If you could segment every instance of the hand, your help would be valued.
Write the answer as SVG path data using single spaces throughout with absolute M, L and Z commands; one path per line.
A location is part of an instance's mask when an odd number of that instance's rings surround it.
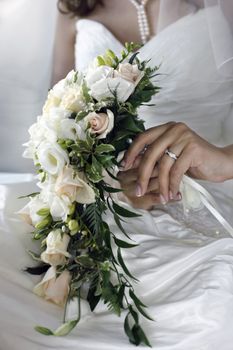
M 138 154 L 147 146 L 147 148 L 142 157 L 138 169 L 137 188 L 137 195 L 142 196 L 146 193 L 151 175 L 156 164 L 159 170 L 158 179 L 158 183 L 161 200 L 164 204 L 177 196 L 182 178 L 185 173 L 195 178 L 216 182 L 220 182 L 233 177 L 232 147 L 220 148 L 212 145 L 203 139 L 185 125 L 186 124 L 171 122 L 160 126 L 151 128 L 140 134 L 127 151 L 122 162 L 123 169 L 131 169 Z M 178 157 L 176 161 L 169 157 L 165 152 L 168 149 Z
M 135 158 L 134 163 L 131 169 L 124 171 L 120 171 L 117 176 L 121 186 L 123 190 L 123 200 L 126 200 L 131 205 L 135 208 L 138 208 L 148 210 L 152 209 L 153 206 L 157 204 L 161 204 L 161 199 L 159 193 L 159 188 L 158 175 L 159 171 L 157 165 L 153 170 L 151 176 L 149 180 L 146 192 L 143 196 L 138 196 L 138 191 L 139 189 L 137 185 L 137 181 L 139 176 L 138 167 L 140 165 L 142 156 L 141 155 Z M 173 200 L 181 200 L 180 194 Z
M 137 180 L 139 175 L 138 172 L 138 168 L 134 168 L 124 171 L 119 172 L 117 176 L 123 191 L 122 193 L 124 197 L 123 200 L 127 199 L 125 200 L 131 205 L 135 208 L 146 209 L 144 210 L 149 210 L 156 204 L 160 203 L 160 197 L 158 191 L 158 168 L 155 168 L 152 172 L 150 180 L 149 178 L 148 186 L 147 190 L 145 194 L 139 198 L 137 195 Z

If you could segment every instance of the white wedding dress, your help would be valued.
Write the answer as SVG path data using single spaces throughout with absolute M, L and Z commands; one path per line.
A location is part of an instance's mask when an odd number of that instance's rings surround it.
M 124 253 L 129 268 L 140 281 L 136 286 L 137 293 L 149 307 L 148 312 L 154 317 L 155 322 L 141 321 L 155 350 L 233 350 L 233 240 L 205 210 L 190 213 L 187 218 L 183 217 L 180 204 L 158 208 L 150 212 L 141 211 L 142 216 L 132 220 L 126 225 L 126 229 L 139 246 Z M 2 184 L 0 194 L 0 281 L 0 350 L 46 350 L 50 349 L 63 350 L 79 349 L 84 350 L 131 350 L 134 346 L 129 344 L 123 330 L 123 318 L 118 318 L 101 306 L 92 314 L 84 303 L 83 318 L 78 326 L 69 336 L 60 338 L 42 336 L 34 331 L 34 325 L 43 325 L 55 329 L 62 318 L 62 310 L 32 294 L 32 289 L 39 278 L 23 273 L 23 267 L 33 264 L 24 250 L 33 245 L 28 234 L 30 228 L 20 222 L 14 212 L 25 204 L 23 200 L 16 200 L 17 196 L 32 192 L 35 185 L 30 180 L 24 179 L 20 184 Z M 157 125 L 171 120 L 184 121 L 204 137 L 217 144 L 227 143 L 231 138 L 233 127 L 230 105 L 217 103 L 225 96 L 216 72 L 203 12 L 198 13 L 182 18 L 162 31 L 142 48 L 140 55 L 145 58 L 152 58 L 152 64 L 163 63 L 160 69 L 164 74 L 159 83 L 163 88 L 155 99 L 156 107 L 144 107 L 141 111 L 141 115 L 146 121 L 147 126 Z M 84 70 L 90 60 L 98 54 L 102 54 L 107 47 L 119 53 L 122 46 L 106 27 L 95 21 L 83 19 L 78 22 L 77 53 L 77 68 Z M 231 181 L 222 185 L 209 185 L 209 189 L 216 198 L 226 217 L 231 216 L 233 205 L 233 187 Z M 113 221 L 109 219 L 113 231 L 118 231 Z M 194 82 L 197 76 L 200 77 L 198 84 Z M 212 84 L 207 83 L 211 77 Z

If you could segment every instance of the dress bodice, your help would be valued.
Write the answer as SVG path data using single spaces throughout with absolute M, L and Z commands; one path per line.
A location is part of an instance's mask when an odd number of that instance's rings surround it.
M 231 105 L 225 101 L 225 92 L 232 87 L 231 83 L 227 84 L 217 70 L 209 36 L 208 26 L 205 17 L 204 11 L 200 10 L 194 14 L 186 16 L 162 30 L 159 34 L 150 40 L 140 51 L 141 58 L 150 60 L 150 65 L 161 65 L 159 71 L 162 75 L 158 77 L 157 84 L 162 88 L 159 94 L 152 99 L 155 106 L 144 106 L 140 111 L 140 115 L 145 121 L 146 127 L 152 127 L 172 120 L 185 122 L 200 134 L 211 142 L 220 144 L 231 142 L 231 138 L 233 127 L 231 120 Z M 105 26 L 98 22 L 87 19 L 82 19 L 77 22 L 76 59 L 76 69 L 85 70 L 91 60 L 96 56 L 103 54 L 108 47 L 119 54 L 123 46 Z M 221 20 L 213 10 L 217 26 Z

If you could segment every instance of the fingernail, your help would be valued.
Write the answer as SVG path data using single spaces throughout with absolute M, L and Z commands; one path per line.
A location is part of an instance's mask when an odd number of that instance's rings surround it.
M 178 201 L 178 200 L 182 200 L 182 196 L 180 192 L 179 192 L 175 195 L 174 199 Z
M 172 191 L 170 189 L 169 194 L 169 199 L 172 200 L 174 199 Z
M 160 194 L 160 200 L 163 205 L 165 205 L 167 202 L 162 194 L 161 196 Z
M 122 160 L 120 164 L 120 167 L 124 168 L 126 164 L 126 161 L 124 160 Z
M 136 195 L 137 197 L 141 197 L 142 195 L 142 189 L 140 185 L 138 184 L 137 183 L 136 190 Z

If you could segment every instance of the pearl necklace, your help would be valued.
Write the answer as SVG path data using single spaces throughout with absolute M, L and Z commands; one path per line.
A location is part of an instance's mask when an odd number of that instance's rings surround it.
M 142 43 L 144 44 L 147 42 L 150 37 L 150 31 L 148 17 L 146 13 L 145 7 L 148 1 L 149 0 L 128 0 L 136 7 L 138 19 L 138 23 L 141 39 Z

